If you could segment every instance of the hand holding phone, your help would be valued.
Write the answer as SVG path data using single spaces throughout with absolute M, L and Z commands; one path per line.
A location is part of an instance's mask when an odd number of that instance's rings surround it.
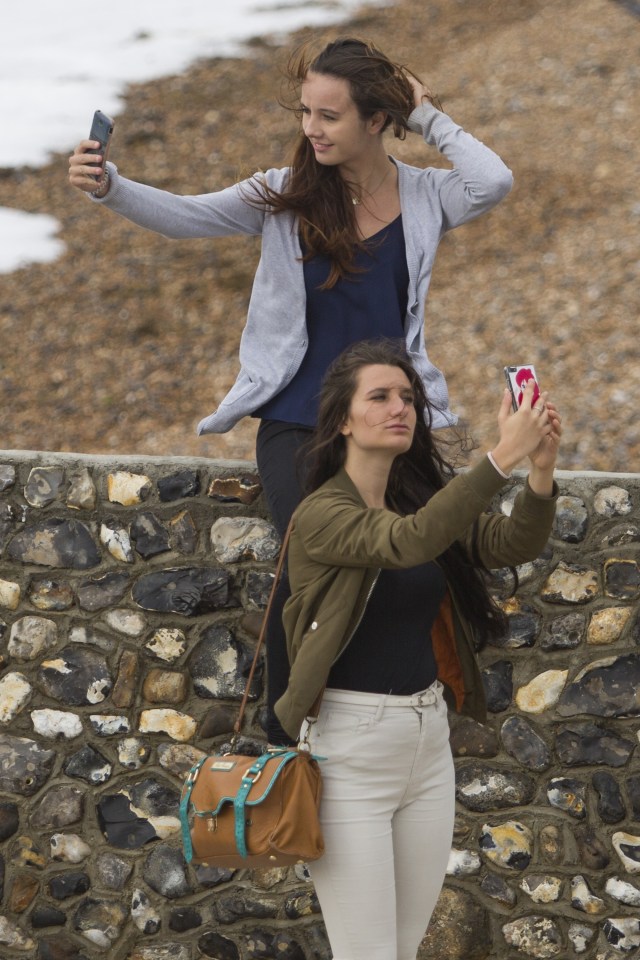
M 522 403 L 524 387 L 529 380 L 533 380 L 535 384 L 532 400 L 532 407 L 535 405 L 540 396 L 539 384 L 533 364 L 526 364 L 528 365 L 504 366 L 504 373 L 511 395 L 512 401 L 512 405 L 514 412 L 518 410 Z
M 105 164 L 114 127 L 114 120 L 100 110 L 96 110 L 93 119 L 89 136 L 89 139 L 100 143 L 100 147 L 87 149 L 86 153 L 102 156 L 102 163 L 88 164 L 100 168 L 100 173 L 96 174 L 94 178 L 98 184 L 102 177 L 102 173 Z

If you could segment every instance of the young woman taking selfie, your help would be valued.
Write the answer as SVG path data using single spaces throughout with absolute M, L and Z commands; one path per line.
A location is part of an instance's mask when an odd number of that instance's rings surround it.
M 69 182 L 106 207 L 143 227 L 173 238 L 217 237 L 239 234 L 261 235 L 261 250 L 240 347 L 240 370 L 235 384 L 216 410 L 197 425 L 200 434 L 226 432 L 245 416 L 260 418 L 256 444 L 257 462 L 271 516 L 281 535 L 300 497 L 305 465 L 297 463 L 297 452 L 316 424 L 320 383 L 330 363 L 349 344 L 377 336 L 396 338 L 403 343 L 426 391 L 434 428 L 454 424 L 444 377 L 428 358 L 424 334 L 424 309 L 437 247 L 444 233 L 490 210 L 511 189 L 512 175 L 500 158 L 446 115 L 418 77 L 364 40 L 345 36 L 316 51 L 308 45 L 292 54 L 287 73 L 301 124 L 290 165 L 267 170 L 217 192 L 194 196 L 179 196 L 124 178 L 113 163 L 87 152 L 97 144 L 87 139 L 79 144 L 69 161 Z M 448 169 L 410 166 L 387 154 L 386 135 L 402 139 L 410 132 L 447 158 Z M 268 641 L 270 703 L 281 693 L 287 669 L 283 635 L 277 627 L 286 581 L 275 606 Z M 272 715 L 268 736 L 275 742 L 283 736 Z
M 385 341 L 356 344 L 335 361 L 325 380 L 309 463 L 310 494 L 294 512 L 288 554 L 291 594 L 283 613 L 291 668 L 287 687 L 274 709 L 290 737 L 306 736 L 314 753 L 322 757 L 323 792 L 320 814 L 325 844 L 325 856 L 309 866 L 325 920 L 334 960 L 414 960 L 443 882 L 452 841 L 455 789 L 446 705 L 484 721 L 487 708 L 475 651 L 490 637 L 504 631 L 504 618 L 488 594 L 483 570 L 535 560 L 547 542 L 554 516 L 557 491 L 553 478 L 562 427 L 555 407 L 543 393 L 532 407 L 534 381 L 525 386 L 522 408 L 513 414 L 508 390 L 498 412 L 496 445 L 472 468 L 456 476 L 437 450 L 422 382 L 408 356 Z M 485 511 L 513 468 L 528 456 L 530 472 L 509 516 Z M 320 696 L 318 718 L 306 720 Z

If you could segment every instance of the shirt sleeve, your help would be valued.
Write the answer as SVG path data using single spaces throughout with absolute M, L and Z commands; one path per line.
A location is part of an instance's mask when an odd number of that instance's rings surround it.
M 216 192 L 190 196 L 179 195 L 121 177 L 113 163 L 108 162 L 110 188 L 105 198 L 91 198 L 136 224 L 172 239 L 219 237 L 241 234 L 261 235 L 266 209 L 263 203 L 251 202 L 257 198 L 260 188 L 260 174 Z
M 477 466 L 453 479 L 414 514 L 402 517 L 386 509 L 373 509 L 357 504 L 352 495 L 339 492 L 329 486 L 310 498 L 298 509 L 292 536 L 301 538 L 306 552 L 312 560 L 330 566 L 400 568 L 412 566 L 435 559 L 455 541 L 463 537 L 505 482 L 485 457 Z

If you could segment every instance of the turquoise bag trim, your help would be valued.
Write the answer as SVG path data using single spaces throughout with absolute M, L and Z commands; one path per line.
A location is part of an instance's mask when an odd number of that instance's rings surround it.
M 237 851 L 240 856 L 247 857 L 245 807 L 261 803 L 269 794 L 275 782 L 287 764 L 298 756 L 299 751 L 283 748 L 279 751 L 272 750 L 257 757 L 242 778 L 241 783 L 236 795 L 222 796 L 214 810 L 198 811 L 190 802 L 191 792 L 202 767 L 209 757 L 202 758 L 188 773 L 183 789 L 179 810 L 185 859 L 189 864 L 194 856 L 188 821 L 189 812 L 196 816 L 212 817 L 218 814 L 225 803 L 232 803 L 234 810 L 234 832 Z M 274 771 L 268 784 L 259 799 L 251 800 L 249 796 L 252 787 L 268 761 L 280 756 L 280 761 Z M 326 759 L 310 755 L 315 760 Z

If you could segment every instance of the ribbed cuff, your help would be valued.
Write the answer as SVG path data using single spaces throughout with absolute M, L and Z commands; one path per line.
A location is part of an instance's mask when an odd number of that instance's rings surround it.
M 510 479 L 510 474 L 506 474 L 497 464 L 491 452 L 487 452 L 487 457 L 494 468 L 499 474 L 503 479 L 508 480 Z

